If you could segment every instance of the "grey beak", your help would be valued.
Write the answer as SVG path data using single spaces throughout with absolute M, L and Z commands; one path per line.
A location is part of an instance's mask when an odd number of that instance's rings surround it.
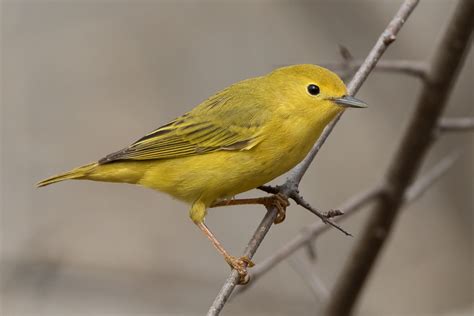
M 361 108 L 366 108 L 368 105 L 364 102 L 358 99 L 351 96 L 344 96 L 340 98 L 333 99 L 333 101 L 339 105 L 344 107 Z

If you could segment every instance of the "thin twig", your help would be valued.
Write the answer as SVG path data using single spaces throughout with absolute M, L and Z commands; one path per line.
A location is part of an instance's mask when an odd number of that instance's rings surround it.
M 379 72 L 400 73 L 414 76 L 421 79 L 425 79 L 427 71 L 427 65 L 425 62 L 406 60 L 385 60 L 383 61 L 379 61 L 374 70 L 374 71 Z M 359 60 L 349 61 L 350 62 L 344 61 L 337 63 L 321 63 L 320 65 L 336 72 L 344 73 L 353 71 L 362 65 L 363 61 Z
M 257 188 L 263 191 L 271 194 L 275 194 L 280 193 L 281 190 L 280 190 L 278 186 L 276 187 L 265 185 L 259 187 Z
M 379 38 L 362 65 L 352 79 L 348 86 L 348 94 L 353 95 L 357 92 L 390 44 L 396 39 L 396 36 L 410 14 L 417 4 L 419 0 L 405 0 L 400 9 Z M 335 125 L 342 115 L 340 114 L 326 127 L 315 145 L 306 158 L 298 165 L 293 170 L 285 182 L 280 188 L 283 195 L 290 196 L 292 192 L 298 192 L 298 186 L 304 174 L 319 150 L 333 129 Z M 230 276 L 229 276 L 215 299 L 208 312 L 208 316 L 219 314 L 237 284 L 239 275 L 233 270 Z M 266 218 L 265 234 L 252 237 L 251 241 L 255 242 L 257 238 L 261 238 L 257 244 L 257 248 L 276 217 L 277 211 L 275 207 L 272 207 L 267 214 L 262 222 L 263 224 Z M 256 232 L 260 232 L 260 225 Z M 257 250 L 255 248 L 252 254 Z
M 462 152 L 458 151 L 444 158 L 433 167 L 424 175 L 416 181 L 408 188 L 403 197 L 403 204 L 411 203 L 416 200 L 424 194 L 431 186 L 433 184 L 453 166 L 455 162 L 459 159 Z
M 317 300 L 322 302 L 326 301 L 329 296 L 329 291 L 327 287 L 315 272 L 299 257 L 295 256 L 289 262 L 291 267 L 301 278 L 308 286 L 310 288 Z
M 314 240 L 322 233 L 328 230 L 328 226 L 318 221 L 305 228 L 295 237 L 277 250 L 270 256 L 258 263 L 251 271 L 251 278 L 253 282 L 244 287 L 239 287 L 234 296 L 247 290 L 262 276 L 268 272 L 281 262 L 290 256 L 297 250 L 303 247 L 310 241 Z M 420 198 L 424 192 L 434 184 L 453 166 L 455 162 L 460 156 L 459 151 L 444 158 L 412 184 L 406 192 L 403 199 L 404 207 Z M 379 198 L 384 191 L 383 186 L 380 185 L 356 195 L 343 204 L 340 208 L 345 214 L 345 216 L 338 218 L 337 221 L 347 219 L 350 215 L 355 213 L 363 207 Z
M 308 240 L 305 245 L 305 248 L 307 257 L 310 262 L 315 262 L 317 258 L 317 254 L 313 240 Z
M 326 316 L 350 315 L 354 306 L 381 250 L 391 232 L 402 205 L 405 192 L 415 177 L 435 137 L 438 121 L 442 114 L 460 68 L 470 45 L 470 40 L 474 24 L 474 0 L 461 0 L 458 5 L 451 19 L 447 24 L 447 29 L 441 42 L 436 49 L 436 53 L 425 81 L 414 113 L 397 152 L 393 159 L 386 178 L 387 192 L 374 206 L 372 213 L 358 243 L 350 256 L 337 281 L 325 311 Z
M 442 118 L 439 123 L 439 128 L 441 132 L 454 132 L 473 131 L 474 129 L 474 117 L 461 117 L 459 118 Z
M 308 210 L 314 214 L 322 220 L 322 222 L 331 226 L 342 232 L 347 236 L 352 236 L 352 235 L 334 222 L 329 219 L 331 217 L 336 217 L 332 213 L 328 212 L 328 214 L 323 214 L 318 210 L 313 207 L 299 194 L 292 194 L 290 197 L 299 205 Z M 344 214 L 340 211 L 336 214 L 338 215 L 342 215 Z

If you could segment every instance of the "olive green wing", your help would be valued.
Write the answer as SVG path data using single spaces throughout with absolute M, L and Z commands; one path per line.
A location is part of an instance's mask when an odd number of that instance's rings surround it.
M 108 155 L 98 162 L 102 164 L 115 161 L 132 160 L 148 160 L 177 158 L 225 150 L 249 150 L 262 140 L 262 129 L 265 123 L 269 118 L 269 113 L 257 106 L 243 104 L 234 99 L 227 97 L 224 91 L 204 102 L 192 111 L 157 129 L 146 135 L 128 147 Z

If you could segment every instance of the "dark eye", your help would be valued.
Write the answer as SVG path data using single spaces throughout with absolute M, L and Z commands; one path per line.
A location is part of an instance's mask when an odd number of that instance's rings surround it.
M 313 84 L 309 84 L 311 85 L 308 85 L 307 90 L 309 94 L 314 95 L 318 95 L 320 93 L 320 89 L 317 85 Z

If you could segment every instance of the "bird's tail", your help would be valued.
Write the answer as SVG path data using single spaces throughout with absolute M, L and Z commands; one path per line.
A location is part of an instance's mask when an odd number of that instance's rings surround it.
M 48 178 L 37 183 L 37 186 L 40 187 L 46 186 L 54 183 L 66 180 L 73 179 L 80 179 L 84 177 L 94 170 L 97 166 L 98 164 L 95 162 L 74 169 L 68 172 Z

